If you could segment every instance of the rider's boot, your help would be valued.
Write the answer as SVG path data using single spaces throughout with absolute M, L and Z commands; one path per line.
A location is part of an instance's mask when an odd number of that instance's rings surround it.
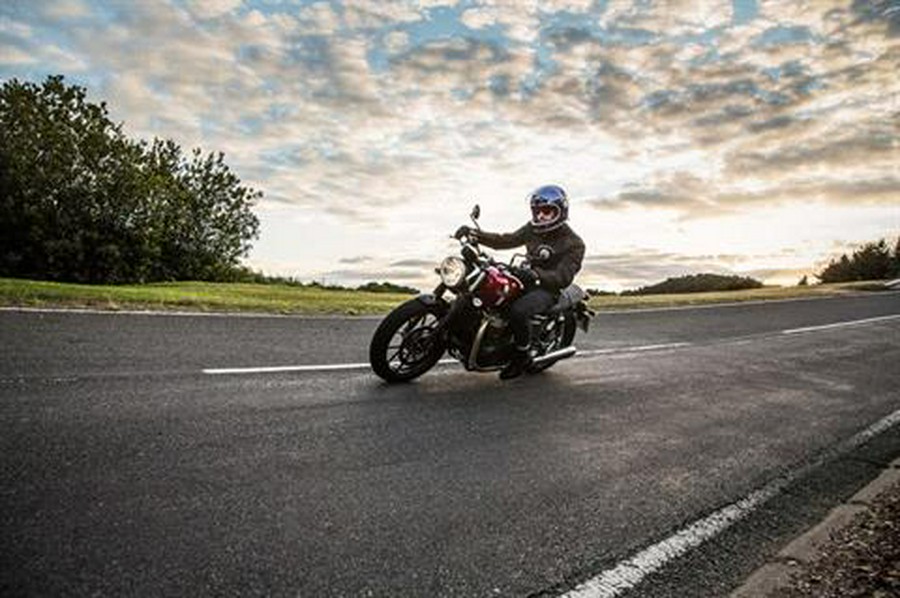
M 505 380 L 517 377 L 524 373 L 531 361 L 531 358 L 528 347 L 523 348 L 517 347 L 515 353 L 508 364 L 502 369 L 499 375 L 501 379 Z

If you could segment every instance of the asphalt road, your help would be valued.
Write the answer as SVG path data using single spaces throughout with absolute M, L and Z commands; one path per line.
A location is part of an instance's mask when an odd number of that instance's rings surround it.
M 699 520 L 796 471 L 804 474 L 733 526 L 664 566 L 622 595 L 722 595 L 761 562 L 777 543 L 810 523 L 877 473 L 877 464 L 900 455 L 898 425 L 884 425 L 852 450 L 833 451 L 900 408 L 900 293 L 710 308 L 600 314 L 590 334 L 575 341 L 588 355 L 563 362 L 541 375 L 501 383 L 494 375 L 466 374 L 457 366 L 440 366 L 413 384 L 387 387 L 365 369 L 210 375 L 204 369 L 363 363 L 376 319 L 186 316 L 0 312 L 0 595 L 91 595 L 511 596 L 560 595 Z

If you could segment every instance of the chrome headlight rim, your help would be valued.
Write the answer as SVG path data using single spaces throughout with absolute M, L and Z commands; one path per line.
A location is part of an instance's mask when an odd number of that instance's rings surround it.
M 439 266 L 438 271 L 442 284 L 449 288 L 454 288 L 458 287 L 464 282 L 466 273 L 466 265 L 464 261 L 457 257 L 451 256 L 444 259 Z

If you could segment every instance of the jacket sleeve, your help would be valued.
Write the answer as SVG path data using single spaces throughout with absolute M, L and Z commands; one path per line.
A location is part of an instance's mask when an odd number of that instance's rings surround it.
M 556 266 L 550 269 L 535 267 L 533 269 L 538 276 L 542 287 L 559 290 L 563 289 L 568 286 L 574 281 L 574 277 L 581 268 L 585 250 L 585 246 L 582 240 L 576 237 L 560 259 Z
M 526 244 L 528 236 L 528 223 L 512 233 L 491 233 L 483 231 L 479 231 L 478 235 L 479 243 L 495 249 L 501 250 L 514 248 Z

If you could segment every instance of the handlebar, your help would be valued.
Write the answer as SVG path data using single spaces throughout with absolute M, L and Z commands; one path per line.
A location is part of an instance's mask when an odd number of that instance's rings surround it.
M 530 267 L 530 261 L 526 255 L 520 254 L 514 254 L 508 263 L 498 261 L 484 251 L 478 243 L 471 240 L 470 235 L 463 235 L 458 238 L 451 234 L 451 238 L 455 238 L 460 244 L 461 248 L 461 254 L 468 259 L 479 262 L 483 266 L 494 266 L 508 268 L 513 267 L 516 258 L 522 258 L 521 266 L 526 267 Z

